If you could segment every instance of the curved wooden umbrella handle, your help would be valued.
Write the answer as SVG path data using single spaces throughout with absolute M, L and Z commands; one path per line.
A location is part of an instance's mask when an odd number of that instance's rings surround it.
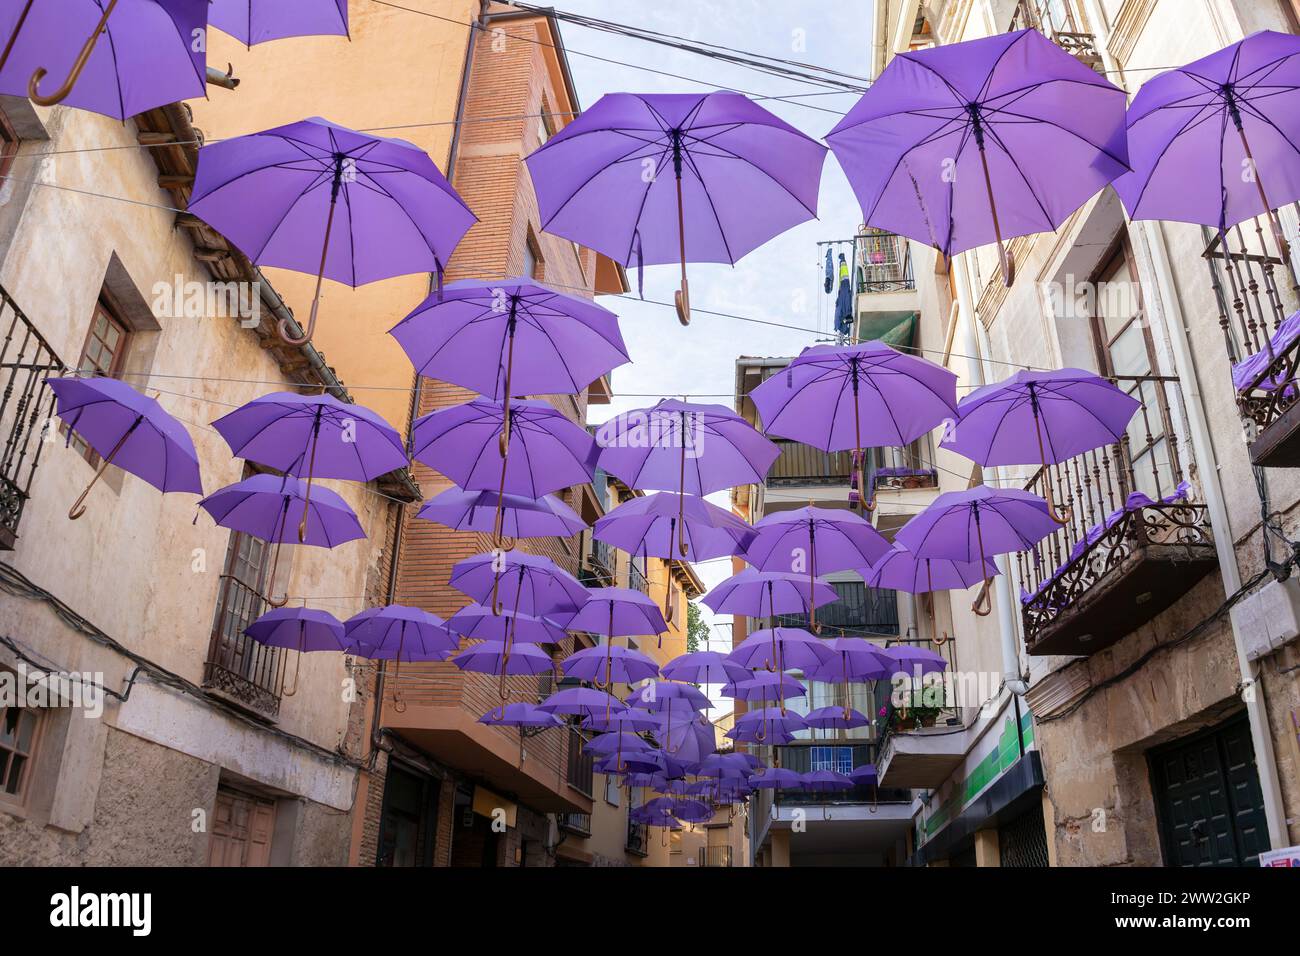
M 991 611 L 990 580 L 986 580 L 977 595 L 975 602 L 971 605 L 971 609 L 977 616 L 984 617 L 989 615 Z
M 59 88 L 49 95 L 40 94 L 38 89 L 41 82 L 49 72 L 43 67 L 38 68 L 31 77 L 28 86 L 28 97 L 38 105 L 51 106 L 59 103 L 69 95 L 83 72 L 94 50 L 100 36 L 105 30 L 108 19 L 116 7 L 117 0 L 110 0 L 90 37 L 86 40 L 72 66 L 70 73 Z

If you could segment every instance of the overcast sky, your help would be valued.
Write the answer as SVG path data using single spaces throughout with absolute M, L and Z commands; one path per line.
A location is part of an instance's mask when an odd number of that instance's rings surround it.
M 613 372 L 614 405 L 593 407 L 590 418 L 597 423 L 623 410 L 654 404 L 654 396 L 690 394 L 698 401 L 731 404 L 737 355 L 793 355 L 818 339 L 816 335 L 701 314 L 705 308 L 813 329 L 829 329 L 834 297 L 822 293 L 818 241 L 851 238 L 860 220 L 859 208 L 837 163 L 829 156 L 824 167 L 817 219 L 786 232 L 745 257 L 736 266 L 692 265 L 689 269 L 693 315 L 691 326 L 682 328 L 672 308 L 614 297 L 602 301 L 620 315 L 623 334 L 633 361 Z M 871 0 L 845 0 L 832 4 L 802 0 L 562 0 L 561 9 L 747 51 L 815 63 L 862 77 L 869 72 Z M 592 59 L 583 53 L 707 81 L 759 96 L 806 94 L 818 88 L 639 40 L 561 24 L 582 105 L 589 108 L 606 92 L 706 92 L 710 86 Z M 817 140 L 830 130 L 856 99 L 853 94 L 800 97 L 800 101 L 820 108 L 766 100 L 763 105 Z M 671 302 L 680 271 L 676 265 L 645 269 L 645 298 Z M 730 574 L 726 561 L 699 564 L 698 571 L 710 587 Z M 715 637 L 729 638 L 729 630 L 716 626 Z M 725 494 L 712 499 L 725 505 Z

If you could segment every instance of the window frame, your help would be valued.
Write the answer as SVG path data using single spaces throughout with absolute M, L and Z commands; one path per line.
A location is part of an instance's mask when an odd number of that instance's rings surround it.
M 27 749 L 22 752 L 4 745 L 0 745 L 5 754 L 4 775 L 0 777 L 1 785 L 10 773 L 10 763 L 14 754 L 18 754 L 24 759 L 17 787 L 12 793 L 0 786 L 0 809 L 26 809 L 31 794 L 33 769 L 38 761 L 45 727 L 47 723 L 45 711 L 41 708 L 0 705 L 0 721 L 5 720 L 10 710 L 18 711 L 20 721 L 23 714 L 31 714 L 35 722 Z M 19 674 L 10 670 L 16 683 L 24 678 Z
M 131 347 L 133 335 L 132 329 L 122 316 L 121 310 L 112 299 L 107 289 L 103 289 L 97 299 L 94 307 L 76 366 L 76 374 L 118 378 L 125 364 L 127 355 Z M 96 334 L 96 327 L 101 316 L 105 319 L 109 327 L 117 330 L 120 337 L 107 369 L 97 366 L 88 369 L 87 364 L 92 343 L 104 341 Z M 85 441 L 73 433 L 69 443 L 91 467 L 98 467 L 102 460 L 96 451 Z M 66 424 L 60 427 L 66 429 Z
M 0 176 L 7 176 L 10 172 L 21 146 L 22 140 L 4 110 L 0 107 Z

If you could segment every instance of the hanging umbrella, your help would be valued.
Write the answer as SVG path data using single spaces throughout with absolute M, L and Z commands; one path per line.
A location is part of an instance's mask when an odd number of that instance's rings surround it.
M 888 678 L 896 669 L 895 661 L 885 650 L 872 642 L 861 638 L 843 637 L 827 642 L 832 655 L 815 669 L 804 674 L 808 680 L 843 684 L 844 705 L 841 716 L 846 722 L 852 718 L 851 698 L 848 685 Z
M 664 492 L 630 498 L 597 520 L 593 532 L 595 537 L 631 554 L 640 554 L 668 559 L 677 557 L 679 541 L 684 544 L 689 558 L 698 562 L 735 554 L 743 550 L 753 535 L 753 528 L 741 518 L 697 496 Z M 683 527 L 678 535 L 679 520 Z
M 957 415 L 956 374 L 919 356 L 903 354 L 877 340 L 846 346 L 817 345 L 806 348 L 783 370 L 777 372 L 748 393 L 758 411 L 766 434 L 797 440 L 829 452 L 851 450 L 861 459 L 863 447 L 906 446 Z M 865 487 L 859 487 L 860 499 L 867 511 L 875 510 Z
M 924 511 L 910 519 L 896 534 L 895 542 L 921 558 L 947 558 L 955 561 L 984 563 L 989 556 L 1026 549 L 1058 528 L 1045 499 L 1025 491 L 981 485 L 965 491 L 944 493 L 936 498 Z M 987 582 L 972 608 L 979 616 L 987 615 L 991 609 Z
M 779 671 L 798 669 L 806 672 L 815 669 L 831 657 L 830 645 L 806 630 L 792 627 L 773 627 L 752 632 L 727 655 L 727 660 L 738 666 L 752 670 L 764 669 Z M 744 680 L 753 675 L 746 673 Z
M 561 672 L 567 677 L 590 681 L 601 689 L 612 683 L 631 683 L 656 677 L 659 672 L 656 663 L 645 655 L 632 649 L 607 644 L 584 648 L 572 654 L 561 662 Z
M 897 662 L 896 672 L 904 672 L 918 677 L 930 673 L 940 673 L 947 668 L 947 661 L 939 654 L 928 649 L 904 644 L 898 644 L 884 649 L 884 652 Z
M 682 557 L 687 557 L 685 507 L 685 495 L 703 495 L 747 483 L 761 483 L 780 450 L 738 415 L 723 406 L 665 399 L 648 409 L 637 409 L 618 416 L 597 428 L 596 439 L 600 447 L 599 466 L 635 489 L 674 491 L 678 493 L 678 550 Z
M 713 808 L 707 803 L 696 800 L 683 800 L 675 802 L 674 816 L 679 820 L 685 823 L 705 823 L 712 819 L 714 815 Z
M 610 776 L 619 776 L 631 773 L 654 773 L 662 770 L 662 756 L 654 751 L 644 751 L 629 754 L 611 755 L 593 764 L 593 771 Z
M 521 495 L 533 499 L 559 489 L 592 481 L 598 450 L 590 434 L 549 404 L 537 400 L 516 401 L 509 410 L 511 454 L 503 458 L 496 451 L 507 414 L 502 404 L 484 398 L 425 414 L 413 423 L 411 435 L 414 458 L 448 477 L 460 487 L 469 490 L 495 490 L 499 504 L 494 518 L 493 539 L 496 546 L 501 546 L 505 502 L 502 495 Z
M 365 538 L 365 534 L 354 512 L 338 494 L 327 488 L 318 488 L 315 499 L 309 501 L 305 484 L 293 477 L 258 474 L 218 490 L 201 500 L 198 504 L 212 516 L 216 524 L 276 544 L 267 578 L 268 588 L 273 585 L 282 543 L 295 543 L 331 548 L 348 541 Z M 278 600 L 267 594 L 266 601 L 273 607 L 284 607 L 288 597 Z M 305 523 L 305 532 L 301 536 L 296 529 Z
M 347 651 L 348 645 L 344 635 L 344 625 L 328 612 L 304 607 L 290 608 L 274 608 L 262 615 L 244 629 L 244 634 L 267 647 L 279 647 L 298 651 L 292 690 L 284 691 L 285 696 L 294 696 L 298 688 L 302 653 L 318 651 Z
M 354 287 L 395 276 L 418 273 L 442 274 L 453 250 L 476 219 L 427 154 L 405 140 L 371 136 L 313 117 L 299 122 L 202 147 L 189 210 L 234 243 L 254 264 L 273 266 L 317 276 L 310 318 L 301 338 L 291 337 L 286 318 L 279 323 L 280 338 L 291 344 L 304 344 L 314 332 L 322 282 L 327 277 Z M 330 243 L 337 224 L 340 240 Z
M 806 579 L 801 575 L 782 572 L 762 572 L 748 566 L 712 588 L 701 601 L 715 613 L 730 613 L 762 618 L 780 615 L 796 615 L 809 614 L 813 605 L 820 607 L 839 600 L 837 592 L 827 583 L 819 580 L 813 589 L 810 603 Z
M 749 676 L 744 666 L 732 662 L 727 655 L 710 651 L 698 651 L 684 654 L 675 658 L 661 668 L 662 677 L 675 681 L 682 681 L 703 684 L 727 683 L 745 679 Z
M 990 579 L 1000 573 L 995 563 L 987 559 L 983 562 L 963 562 L 940 558 L 920 558 L 896 544 L 889 552 L 864 573 L 864 579 L 869 586 L 917 594 L 949 589 L 963 590 Z M 931 594 L 928 604 L 932 642 L 939 646 L 948 640 L 948 634 L 939 635 L 936 628 L 934 599 Z
M 863 764 L 853 769 L 848 775 L 851 780 L 857 785 L 876 785 L 878 781 L 878 775 L 877 770 L 874 764 Z
M 735 760 L 736 754 L 726 753 L 716 753 L 710 755 L 700 762 L 696 769 L 696 775 L 727 779 L 747 780 L 750 769 L 744 762 Z
M 855 785 L 854 781 L 846 775 L 829 770 L 819 770 L 801 774 L 799 789 L 810 792 L 819 793 L 828 793 L 852 789 Z
M 516 551 L 479 554 L 463 560 L 453 566 L 448 583 L 476 601 L 491 607 L 497 615 L 505 608 L 535 616 L 574 612 L 588 599 L 588 590 L 551 559 Z
M 508 641 L 492 640 L 475 644 L 452 657 L 450 661 L 463 671 L 498 675 L 498 695 L 504 701 L 510 696 L 504 679 L 508 676 L 544 674 L 554 670 L 554 662 L 546 651 L 531 642 L 512 640 Z
M 500 704 L 478 718 L 478 722 L 486 725 L 509 726 L 524 728 L 547 728 L 564 726 L 564 722 L 558 717 L 541 709 L 535 705 L 524 702 Z
M 1036 30 L 1029 29 L 896 55 L 855 106 L 826 137 L 853 187 L 868 224 L 934 246 L 945 258 L 996 240 L 1006 286 L 1014 281 L 1015 265 L 1003 241 L 1019 236 L 1053 231 L 1102 188 L 1128 169 L 1124 127 L 1125 93 Z
M 1263 30 L 1199 60 L 1144 81 L 1128 111 L 1126 124 L 1133 171 L 1117 179 L 1114 185 L 1132 219 L 1188 222 L 1217 228 L 1221 235 L 1231 226 L 1261 214 L 1268 217 L 1282 259 L 1289 262 L 1289 248 L 1274 210 L 1300 199 L 1300 122 L 1300 37 Z
M 373 660 L 392 660 L 396 662 L 443 660 L 456 651 L 458 644 L 456 636 L 439 617 L 420 608 L 394 604 L 362 611 L 344 622 L 345 634 L 349 644 L 350 653 Z
M 56 396 L 56 413 L 67 425 L 69 442 L 74 431 L 103 459 L 94 476 L 70 508 L 67 516 L 75 521 L 85 513 L 85 502 L 90 492 L 111 464 L 139 477 L 164 493 L 175 491 L 202 494 L 197 452 L 188 431 L 155 401 L 120 380 L 105 378 L 46 378 L 46 382 Z
M 595 715 L 584 718 L 581 722 L 583 728 L 602 733 L 619 732 L 638 733 L 655 730 L 660 726 L 660 722 L 655 716 L 639 711 L 626 710 L 621 713 L 607 718 L 602 715 Z
M 586 299 L 562 293 L 529 279 L 513 278 L 495 281 L 461 280 L 434 293 L 389 332 L 397 339 L 419 374 L 462 386 L 492 399 L 502 401 L 508 412 L 512 395 L 575 394 L 612 369 L 629 361 L 615 314 Z M 499 443 L 500 454 L 508 455 L 510 418 L 507 413 Z
M 697 732 L 701 711 L 709 709 L 713 704 L 699 689 L 689 684 L 649 679 L 624 701 L 634 711 L 643 711 L 658 718 L 662 727 L 666 750 L 683 759 L 689 759 L 711 753 L 715 748 L 711 724 L 707 729 L 703 739 L 692 741 L 690 736 Z
M 794 732 L 772 727 L 760 720 L 742 723 L 738 721 L 724 736 L 738 742 L 749 742 L 772 746 L 787 744 L 795 739 Z M 800 716 L 788 710 L 786 716 L 798 717 L 801 725 L 798 729 L 808 729 Z M 780 708 L 765 708 L 766 712 L 780 714 Z
M 495 615 L 491 608 L 477 604 L 469 604 L 456 612 L 447 622 L 448 629 L 467 639 L 498 641 L 509 643 L 516 640 L 529 643 L 560 643 L 567 635 L 564 629 L 548 618 L 535 616 L 519 612 Z
M 791 675 L 782 672 L 760 671 L 748 679 L 723 688 L 722 695 L 745 701 L 777 701 L 783 709 L 785 700 L 798 697 L 805 697 L 807 692 L 801 681 Z
M 583 747 L 584 752 L 605 756 L 617 754 L 620 750 L 630 752 L 641 752 L 653 749 L 652 745 L 643 738 L 634 733 L 617 732 L 601 734 L 587 741 Z
M 794 771 L 777 767 L 772 767 L 759 774 L 751 775 L 748 779 L 749 785 L 756 789 L 799 789 L 802 783 L 801 775 Z
M 603 652 L 605 659 L 604 673 L 608 675 L 614 671 L 613 656 L 614 638 L 618 636 L 643 636 L 660 634 L 668 629 L 657 606 L 647 595 L 632 589 L 605 587 L 588 590 L 588 600 L 572 615 L 559 615 L 566 629 L 602 635 L 608 639 L 596 652 Z M 607 680 L 596 684 L 602 689 L 609 684 Z
M 945 447 L 985 466 L 1016 465 L 1038 465 L 1045 468 L 1122 439 L 1141 402 L 1102 377 L 1082 369 L 1068 368 L 1052 371 L 1019 371 L 1005 380 L 980 388 L 959 402 L 960 417 Z M 1051 482 L 1044 480 L 1049 508 L 1058 523 L 1065 524 L 1070 518 L 1058 510 L 1052 496 Z
M 811 710 L 805 717 L 809 726 L 818 729 L 831 729 L 844 730 L 858 728 L 872 724 L 871 719 L 855 709 L 835 706 L 828 706 Z
M 714 727 L 705 717 L 693 713 L 689 719 L 674 722 L 671 710 L 661 719 L 662 727 L 654 733 L 665 752 L 677 759 L 686 762 L 699 762 L 716 751 L 716 741 Z
M 208 13 L 206 0 L 10 0 L 0 12 L 0 36 L 6 39 L 0 55 L 0 94 L 25 97 L 45 107 L 60 103 L 122 120 L 162 105 L 206 96 L 206 54 L 192 39 L 203 34 Z M 50 71 L 64 79 L 58 88 L 41 93 L 42 82 Z
M 500 505 L 502 536 L 512 539 L 535 537 L 572 537 L 587 527 L 587 523 L 574 510 L 550 494 L 535 499 L 517 495 L 499 495 L 494 491 L 466 491 L 453 486 L 425 501 L 416 516 L 458 530 L 492 533 L 496 514 Z
M 793 225 L 815 218 L 825 148 L 742 95 L 728 91 L 704 94 L 607 94 L 525 159 L 536 191 L 543 229 L 605 254 L 626 265 L 681 262 L 681 288 L 675 298 L 680 322 L 690 323 L 686 262 L 732 263 Z
M 797 509 L 770 513 L 755 523 L 755 535 L 745 553 L 745 559 L 762 571 L 797 572 L 806 568 L 810 605 L 816 605 L 812 595 L 817 582 L 818 569 L 823 573 L 867 567 L 886 554 L 890 547 L 889 543 L 868 521 L 852 511 L 808 506 Z M 815 606 L 810 606 L 809 629 L 815 633 L 819 631 L 815 615 Z
M 679 703 L 682 708 L 693 711 L 708 710 L 712 705 L 709 699 L 697 688 L 689 684 L 663 680 L 649 680 L 625 700 L 628 707 L 646 710 L 651 713 L 669 714 Z
M 349 36 L 347 0 L 211 0 L 209 24 L 250 47 L 264 42 L 293 37 L 334 35 Z
M 552 694 L 537 706 L 544 711 L 556 714 L 565 714 L 588 718 L 602 716 L 606 719 L 611 715 L 623 714 L 627 709 L 623 702 L 605 692 L 589 688 L 573 687 L 561 690 Z
M 340 401 L 329 394 L 306 396 L 290 392 L 274 392 L 255 399 L 211 423 L 226 441 L 235 456 L 305 479 L 308 499 L 315 478 L 368 481 L 408 465 L 402 437 L 383 418 L 368 408 Z M 300 542 L 306 533 L 305 523 L 298 528 Z
M 734 728 L 726 735 L 740 741 L 767 742 L 768 735 L 773 733 L 779 736 L 791 736 L 796 732 L 808 729 L 807 719 L 793 711 L 786 711 L 777 706 L 765 707 L 748 711 L 736 719 Z

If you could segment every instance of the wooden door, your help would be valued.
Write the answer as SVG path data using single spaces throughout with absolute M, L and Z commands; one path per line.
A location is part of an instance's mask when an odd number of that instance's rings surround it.
M 211 828 L 208 865 L 222 867 L 267 866 L 269 862 L 275 812 L 274 802 L 221 787 L 217 795 Z

